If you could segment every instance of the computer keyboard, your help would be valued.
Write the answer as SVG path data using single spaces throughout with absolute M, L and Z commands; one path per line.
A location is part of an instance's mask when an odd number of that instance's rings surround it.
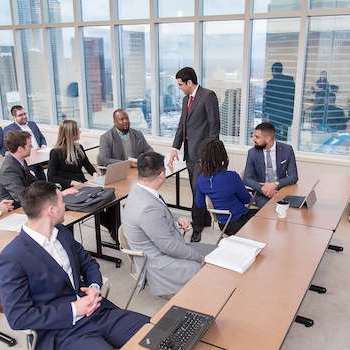
M 186 309 L 177 306 L 173 306 L 154 327 L 139 344 L 153 350 L 190 350 L 200 340 L 214 320 L 214 316 L 207 315 Z

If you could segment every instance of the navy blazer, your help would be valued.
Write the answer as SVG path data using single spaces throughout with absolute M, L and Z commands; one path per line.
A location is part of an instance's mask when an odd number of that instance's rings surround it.
M 298 181 L 298 175 L 296 162 L 294 152 L 292 146 L 280 142 L 276 142 L 276 167 L 277 177 L 279 184 L 279 188 L 294 184 Z M 266 174 L 264 154 L 263 150 L 254 147 L 249 150 L 243 179 L 246 185 L 261 193 L 261 187 L 260 183 L 264 183 Z
M 37 125 L 34 121 L 28 121 L 28 125 L 32 132 L 40 148 L 43 145 L 48 145 L 44 136 Z M 4 130 L 4 135 L 3 140 L 5 140 L 7 133 L 11 131 L 21 131 L 22 129 L 14 122 L 5 127 Z
M 62 225 L 58 225 L 59 232 L 57 238 L 65 249 L 69 258 L 74 279 L 75 289 L 71 283 L 69 277 L 63 269 L 41 246 L 22 230 L 19 234 L 0 254 L 0 298 L 6 317 L 12 329 L 33 329 L 38 331 L 39 340 L 42 349 L 54 349 L 55 333 L 63 330 L 67 331 L 73 327 L 73 319 L 71 302 L 76 300 L 76 296 L 80 288 L 95 283 L 102 286 L 102 278 L 98 264 L 84 249 L 81 244 L 74 240 L 72 233 Z M 109 300 L 103 299 L 100 307 L 92 317 L 101 310 L 107 308 L 116 308 Z M 78 323 L 88 322 L 89 318 L 85 317 Z
M 0 126 L 0 155 L 5 155 L 4 140 L 4 133 L 2 128 Z

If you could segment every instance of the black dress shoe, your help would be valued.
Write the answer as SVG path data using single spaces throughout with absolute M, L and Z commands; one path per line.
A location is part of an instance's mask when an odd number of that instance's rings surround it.
M 201 232 L 197 231 L 194 231 L 192 234 L 191 238 L 191 242 L 200 242 L 201 240 Z

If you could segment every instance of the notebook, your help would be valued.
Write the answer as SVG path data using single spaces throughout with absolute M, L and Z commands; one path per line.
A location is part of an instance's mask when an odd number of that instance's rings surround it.
M 211 264 L 227 269 L 229 269 L 240 273 L 244 273 L 253 263 L 256 257 L 267 244 L 256 241 L 240 237 L 232 236 L 231 237 L 225 238 L 220 241 L 218 247 L 213 251 L 205 257 L 205 262 Z

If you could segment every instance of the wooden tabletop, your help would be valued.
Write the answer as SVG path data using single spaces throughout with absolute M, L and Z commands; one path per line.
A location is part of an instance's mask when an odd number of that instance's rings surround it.
M 214 325 L 208 331 L 203 340 L 209 343 L 226 349 L 265 350 L 272 350 L 279 349 L 296 314 L 311 281 L 332 236 L 333 231 L 256 217 L 248 222 L 237 235 L 267 243 L 267 245 L 259 255 L 253 265 L 243 274 L 234 273 L 236 277 L 236 290 L 217 318 Z M 208 298 L 207 303 L 212 301 Z
M 159 321 L 162 316 L 174 305 L 180 306 L 185 308 L 211 315 L 215 317 L 224 306 L 234 291 L 235 289 L 237 277 L 232 271 L 221 269 L 211 265 L 205 265 L 183 288 L 152 317 L 151 322 L 154 324 Z
M 329 175 L 325 174 L 315 174 L 307 173 L 301 176 L 298 184 L 286 187 L 278 191 L 277 195 L 268 202 L 257 214 L 257 216 L 267 218 L 298 224 L 331 230 L 335 230 L 340 220 L 349 200 L 350 194 L 350 177 L 346 175 L 336 174 Z M 317 200 L 314 206 L 310 209 L 306 208 L 297 209 L 295 208 L 289 208 L 287 214 L 287 218 L 283 219 L 278 219 L 276 212 L 276 203 L 287 195 L 297 195 L 304 196 L 307 194 L 318 179 L 321 179 L 315 189 Z
M 4 247 L 13 240 L 18 233 L 13 231 L 0 231 L 0 253 Z
M 146 324 L 124 345 L 121 349 L 124 350 L 139 350 L 146 349 L 146 348 L 139 345 L 139 343 L 149 331 L 153 328 L 153 324 Z M 195 350 L 218 350 L 218 348 L 201 342 L 200 342 L 192 349 Z

